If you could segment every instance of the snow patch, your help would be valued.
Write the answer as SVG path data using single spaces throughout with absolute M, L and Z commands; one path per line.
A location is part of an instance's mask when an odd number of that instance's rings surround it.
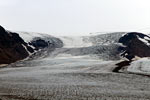
M 31 55 L 33 54 L 29 52 L 27 48 L 23 43 L 22 45 L 28 53 L 30 55 Z
M 145 35 L 144 39 L 149 40 L 150 40 L 150 38 L 146 36 Z
M 140 59 L 131 63 L 131 64 L 127 69 L 128 72 L 138 73 L 143 74 L 150 74 L 150 58 L 144 58 Z
M 139 40 L 143 42 L 147 45 L 149 46 L 150 44 L 148 40 L 146 40 L 150 38 L 147 37 L 144 37 L 144 39 L 139 37 L 140 36 L 137 36 Z M 145 38 L 146 38 L 147 39 L 145 39 Z

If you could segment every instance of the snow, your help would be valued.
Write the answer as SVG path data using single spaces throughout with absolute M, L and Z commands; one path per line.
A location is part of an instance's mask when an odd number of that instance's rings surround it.
M 121 33 L 125 33 L 121 36 L 123 36 L 127 33 L 129 32 L 115 32 L 111 31 L 113 32 L 109 31 L 105 31 L 107 32 L 93 32 L 88 35 L 92 36 L 103 35 L 110 34 Z
M 144 39 L 139 37 L 140 36 L 137 36 L 139 40 L 143 42 L 147 45 L 149 46 L 150 44 L 148 40 L 146 40 L 150 38 L 147 37 L 144 37 Z M 146 38 L 147 39 L 145 39 L 145 38 Z
M 146 36 L 145 35 L 144 39 L 149 40 L 150 40 L 150 38 Z
M 142 58 L 138 60 L 131 63 L 131 64 L 127 69 L 128 72 L 136 73 L 145 74 L 149 74 L 150 76 L 150 58 Z
M 76 48 L 81 47 L 85 47 L 92 46 L 92 43 L 90 42 L 84 41 L 84 37 L 80 36 L 73 36 L 75 37 L 70 36 L 66 37 L 67 36 L 61 36 L 63 37 L 58 37 L 63 41 L 64 45 L 64 48 L 74 48 L 72 47 Z
M 66 100 L 68 99 L 72 100 L 79 99 L 84 99 L 80 97 L 86 97 L 85 99 L 93 100 L 98 99 L 103 99 L 102 96 L 106 97 L 108 95 L 109 98 L 104 98 L 104 99 L 109 100 L 115 99 L 122 100 L 122 99 L 135 100 L 140 97 L 141 98 L 149 98 L 149 84 L 150 80 L 149 78 L 136 75 L 116 73 L 111 72 L 116 66 L 117 61 L 104 61 L 101 59 L 97 59 L 92 57 L 93 53 L 92 52 L 95 47 L 91 48 L 93 49 L 87 48 L 83 50 L 79 48 L 86 47 L 94 45 L 89 41 L 84 41 L 84 37 L 59 37 L 64 43 L 64 48 L 58 48 L 54 51 L 49 54 L 49 52 L 44 52 L 42 53 L 48 56 L 42 58 L 41 55 L 35 55 L 36 59 L 24 61 L 20 61 L 16 63 L 10 65 L 6 68 L 0 70 L 0 94 L 5 93 L 5 97 L 8 95 L 13 94 L 12 96 L 29 99 L 49 99 L 58 100 L 52 97 L 60 97 L 59 100 Z M 133 62 L 127 69 L 129 72 L 150 73 L 150 58 L 145 58 Z M 24 33 L 20 33 L 20 36 L 27 42 L 31 41 L 35 37 L 40 37 L 44 36 L 40 34 Z M 103 39 L 95 41 L 97 42 L 101 41 L 107 38 L 103 38 Z M 84 55 L 88 50 L 92 50 L 85 55 Z M 92 99 L 87 98 L 92 96 Z M 106 55 L 108 54 L 103 54 Z
M 88 34 L 92 36 L 104 34 L 110 33 L 112 32 L 91 32 L 93 33 Z
M 34 53 L 30 53 L 27 48 L 23 43 L 22 45 L 28 53 L 29 55 L 29 56 L 33 54 Z
M 38 37 L 42 38 L 43 37 L 47 37 L 51 35 L 38 33 L 32 32 L 17 32 L 21 38 L 23 38 L 24 41 L 28 43 L 29 42 L 33 40 L 33 38 Z
M 86 59 L 91 57 L 89 55 L 81 56 L 73 56 L 70 54 L 61 53 L 63 54 L 59 54 L 53 59 L 57 58 L 58 59 L 62 59 L 75 58 L 86 58 Z

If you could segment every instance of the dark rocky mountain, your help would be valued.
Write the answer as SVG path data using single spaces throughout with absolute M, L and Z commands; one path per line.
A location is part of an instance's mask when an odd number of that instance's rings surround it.
M 132 60 L 135 56 L 142 57 L 150 57 L 150 38 L 149 36 L 142 33 L 134 32 L 130 32 L 132 33 L 128 33 L 123 36 L 119 39 L 119 43 L 121 43 L 126 47 L 120 47 L 119 50 L 120 51 L 122 52 L 121 56 L 125 57 L 130 60 Z
M 19 37 L 20 36 L 16 33 L 6 31 L 1 25 L 0 27 L 0 64 L 6 64 L 14 62 L 18 60 L 24 59 L 25 58 L 29 55 L 27 51 L 27 50 L 32 53 L 33 51 L 33 49 L 25 43 L 23 39 Z
M 63 43 L 57 38 L 55 38 L 51 37 L 50 41 L 49 41 L 45 39 L 38 38 L 34 38 L 33 40 L 28 43 L 27 43 L 20 37 L 18 33 L 12 32 L 5 30 L 1 25 L 0 28 L 0 64 L 7 64 L 15 62 L 19 60 L 21 60 L 27 57 L 31 54 L 40 49 L 41 49 L 45 48 L 50 47 L 54 49 L 58 47 L 62 47 L 63 45 Z
M 134 32 L 126 32 L 128 33 L 122 32 L 118 32 L 114 33 L 111 33 L 95 35 L 91 36 L 88 38 L 86 39 L 85 37 L 85 42 L 87 39 L 92 42 L 92 44 L 99 48 L 95 48 L 95 47 L 92 49 L 93 53 L 95 49 L 97 51 L 97 55 L 99 55 L 100 59 L 115 60 L 121 59 L 123 57 L 127 58 L 129 61 L 136 57 L 134 56 L 141 57 L 150 57 L 150 38 L 149 36 L 142 33 Z M 109 49 L 112 48 L 114 49 Z M 107 46 L 107 50 L 106 48 Z

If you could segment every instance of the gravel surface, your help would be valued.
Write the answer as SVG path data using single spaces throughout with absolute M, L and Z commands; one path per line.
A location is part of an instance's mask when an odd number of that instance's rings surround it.
M 33 60 L 26 62 L 22 62 L 14 64 L 13 68 L 11 67 L 0 69 L 0 99 L 5 100 L 150 100 L 150 79 L 149 77 L 131 74 L 115 73 L 112 72 L 112 69 L 116 67 L 115 65 L 116 61 L 102 61 L 94 59 L 90 59 L 87 57 L 58 57 L 54 58 L 46 57 L 47 58 Z

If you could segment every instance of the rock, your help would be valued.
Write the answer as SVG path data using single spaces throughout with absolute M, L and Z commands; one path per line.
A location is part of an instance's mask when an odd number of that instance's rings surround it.
M 122 52 L 121 56 L 125 57 L 129 60 L 132 60 L 135 56 L 142 57 L 150 57 L 150 37 L 142 33 L 134 32 L 130 32 L 132 33 L 128 33 L 123 36 L 119 39 L 119 43 L 121 43 L 126 47 L 120 47 L 119 50 L 120 51 Z
M 10 32 L 5 30 L 1 25 L 0 28 L 0 64 L 8 64 L 14 62 L 18 60 L 24 59 L 25 58 L 29 55 L 27 51 L 28 49 L 31 52 L 33 52 L 33 49 L 27 45 L 27 42 L 26 44 L 22 38 L 20 38 L 20 36 L 16 33 Z
M 49 44 L 47 44 L 49 43 L 41 39 L 39 39 L 37 40 L 31 41 L 29 44 L 33 46 L 37 49 L 48 47 Z
M 35 47 L 35 50 L 43 49 L 44 48 L 48 48 L 48 47 L 53 49 L 58 48 L 59 48 L 63 47 L 63 43 L 59 38 L 53 37 L 48 36 L 47 38 L 39 37 L 32 38 L 34 39 L 30 42 L 29 41 L 29 45 L 33 45 L 31 46 Z
M 122 68 L 122 70 L 126 68 L 125 67 L 129 66 L 131 62 L 132 61 L 122 61 L 116 64 L 117 68 L 116 66 L 112 71 L 112 72 L 116 72 L 117 74 Z

